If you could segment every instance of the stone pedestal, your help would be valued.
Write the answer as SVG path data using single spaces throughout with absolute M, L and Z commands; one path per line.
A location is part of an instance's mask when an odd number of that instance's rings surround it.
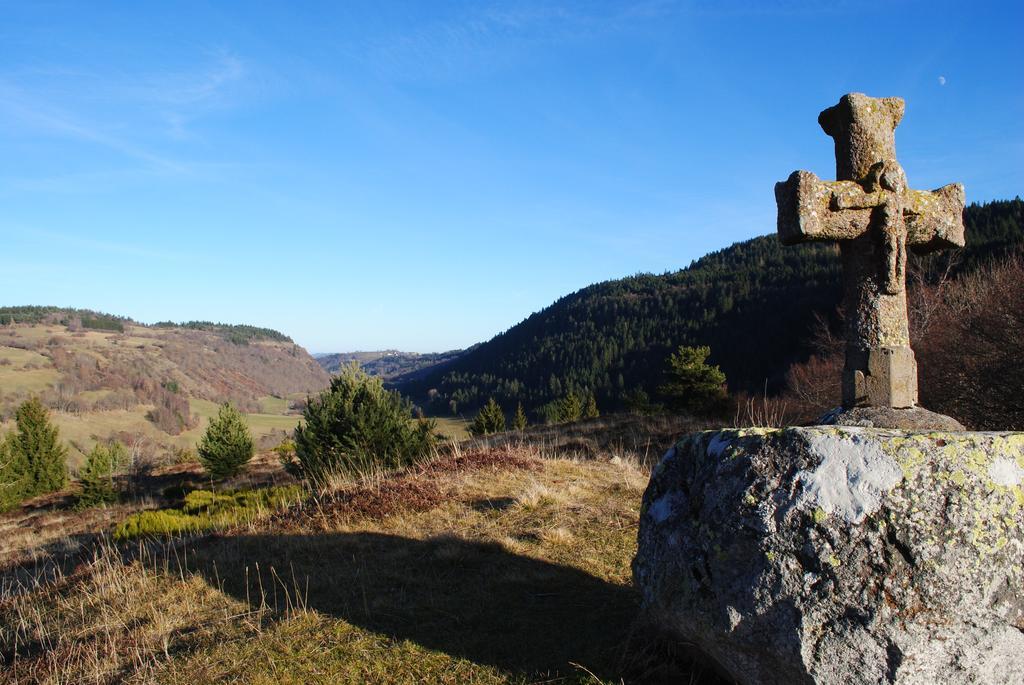
M 708 432 L 688 436 L 671 449 L 654 471 L 643 502 L 634 575 L 648 619 L 661 630 L 698 650 L 731 677 L 744 684 L 855 683 L 1024 683 L 1024 433 L 918 432 L 870 428 L 820 427 Z
M 893 345 L 869 349 L 847 349 L 842 385 L 843 407 L 850 408 L 864 406 L 874 407 L 913 408 L 918 402 L 918 381 L 916 360 L 910 345 Z

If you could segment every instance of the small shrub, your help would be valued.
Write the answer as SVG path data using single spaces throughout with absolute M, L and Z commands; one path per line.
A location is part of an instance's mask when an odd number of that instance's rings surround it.
M 146 418 L 161 430 L 171 435 L 178 435 L 196 424 L 196 417 L 191 414 L 188 399 L 178 394 L 176 384 L 174 384 L 175 389 L 173 390 L 164 385 L 148 392 L 155 406 L 146 414 Z
M 217 416 L 213 418 L 201 439 L 197 451 L 199 460 L 212 478 L 219 479 L 237 474 L 243 465 L 251 459 L 254 453 L 254 446 L 252 436 L 242 416 L 234 407 L 227 403 L 221 406 Z
M 479 412 L 468 428 L 469 433 L 474 436 L 482 436 L 505 431 L 506 423 L 504 414 L 501 408 L 493 398 L 490 398 L 487 403 Z
M 114 503 L 119 498 L 113 475 L 128 462 L 128 453 L 120 443 L 114 442 L 108 445 L 97 444 L 90 452 L 79 476 L 81 487 L 75 506 L 80 509 Z
M 638 387 L 627 391 L 624 395 L 624 403 L 626 407 L 631 413 L 643 415 L 652 415 L 660 413 L 665 409 L 659 404 L 651 401 L 649 394 L 642 388 Z
M 289 474 L 300 476 L 294 441 L 290 439 L 286 439 L 272 450 L 276 453 L 281 464 Z
M 199 461 L 195 450 L 189 447 L 183 447 L 173 446 L 170 451 L 170 461 L 175 464 L 183 464 L 196 463 Z
M 406 466 L 427 455 L 434 446 L 436 422 L 424 419 L 413 420 L 412 404 L 397 392 L 385 390 L 380 379 L 370 376 L 353 363 L 331 379 L 331 386 L 318 396 L 308 400 L 301 422 L 294 432 L 295 458 L 292 469 L 316 484 L 324 484 L 330 476 L 337 473 L 354 473 L 377 467 L 392 469 Z
M 143 536 L 158 536 L 177 535 L 199 531 L 198 522 L 195 517 L 182 514 L 179 510 L 166 510 L 144 511 L 129 517 L 116 528 L 113 536 L 115 540 L 122 541 Z
M 265 514 L 288 506 L 302 499 L 303 490 L 300 486 L 292 485 L 259 489 L 217 492 L 197 490 L 186 493 L 183 507 L 140 512 L 130 516 L 115 528 L 114 540 L 122 541 L 142 536 L 169 536 L 195 533 L 218 529 L 254 520 Z

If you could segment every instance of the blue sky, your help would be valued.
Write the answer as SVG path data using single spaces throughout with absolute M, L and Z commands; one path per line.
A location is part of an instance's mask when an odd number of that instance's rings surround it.
M 897 151 L 913 187 L 926 189 L 961 180 L 971 201 L 1011 198 L 1024 190 L 1024 61 L 1019 45 L 1023 3 L 820 2 L 378 2 L 132 2 L 116 3 L 0 2 L 0 303 L 85 306 L 145 321 L 207 319 L 278 327 L 314 352 L 394 347 L 422 352 L 462 347 L 491 337 L 563 295 L 597 281 L 647 271 L 676 270 L 709 251 L 774 230 L 773 184 L 799 167 L 833 178 L 832 142 L 817 127 L 816 114 L 848 91 L 907 98 L 907 113 L 897 133 Z

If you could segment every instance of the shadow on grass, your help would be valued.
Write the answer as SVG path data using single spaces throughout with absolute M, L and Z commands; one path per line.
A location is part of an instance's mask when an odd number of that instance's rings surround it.
M 618 682 L 622 678 L 624 654 L 638 605 L 633 589 L 606 582 L 579 570 L 511 553 L 498 544 L 447 537 L 423 540 L 373 533 L 355 533 L 308 536 L 234 536 L 211 541 L 196 552 L 199 569 L 209 581 L 239 599 L 258 605 L 261 582 L 266 604 L 283 609 L 287 603 L 285 592 L 304 596 L 305 607 L 396 639 L 407 639 L 425 647 L 525 676 L 580 675 L 577 663 L 601 678 Z

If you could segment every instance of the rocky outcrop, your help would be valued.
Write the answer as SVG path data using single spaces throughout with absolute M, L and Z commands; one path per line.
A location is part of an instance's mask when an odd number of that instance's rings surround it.
M 912 432 L 871 428 L 821 426 L 778 430 L 737 430 L 692 434 L 672 448 L 655 469 L 644 497 L 634 575 L 647 617 L 658 627 L 695 648 L 741 683 L 1024 683 L 1024 433 Z

